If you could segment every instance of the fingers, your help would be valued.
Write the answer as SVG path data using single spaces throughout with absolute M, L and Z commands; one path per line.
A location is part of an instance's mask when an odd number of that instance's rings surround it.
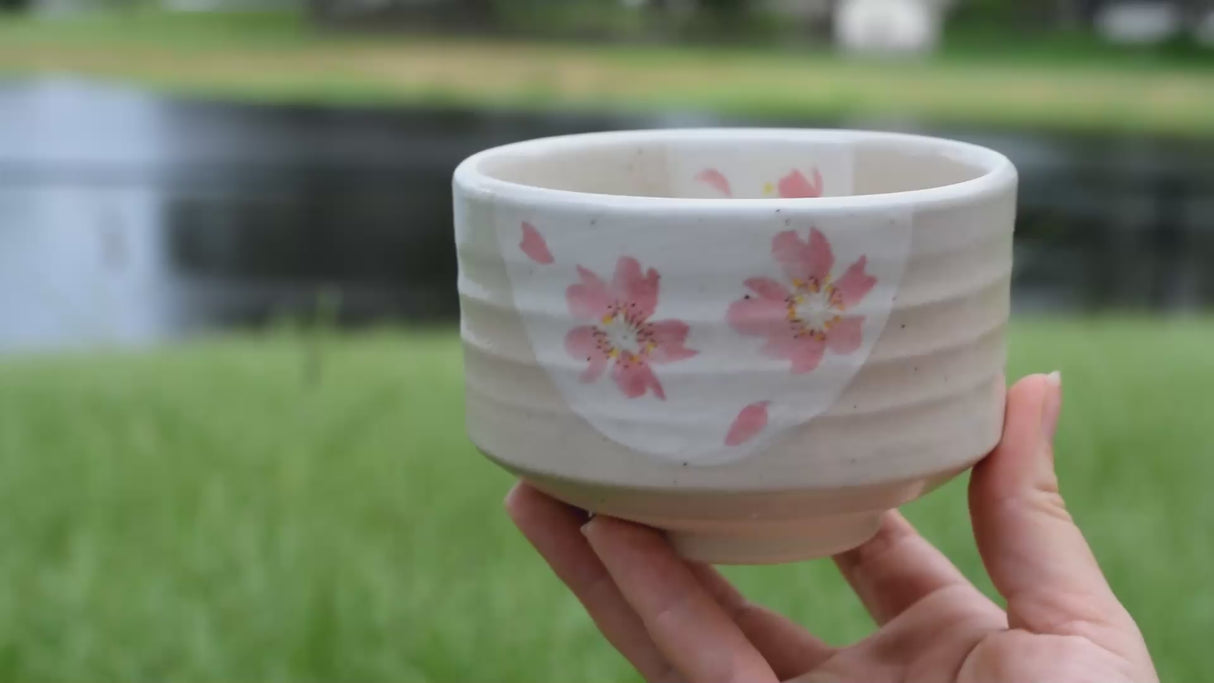
M 1008 602 L 1009 626 L 1034 632 L 1076 635 L 1073 629 L 1096 625 L 1126 625 L 1127 616 L 1110 589 L 1086 541 L 1068 513 L 1059 491 L 1054 466 L 1052 441 L 1061 406 L 1061 377 L 1057 374 L 1027 376 L 1009 390 L 1002 441 L 992 453 L 974 469 L 970 485 L 970 505 L 978 548 L 995 586 Z M 1100 638 L 1094 633 L 1081 633 L 1086 636 Z
M 777 680 L 772 669 L 726 612 L 713 598 L 660 533 L 642 526 L 606 517 L 596 517 L 582 530 L 625 598 L 642 620 L 653 641 L 669 662 L 689 681 L 698 681 L 759 683 Z
M 883 625 L 922 599 L 942 589 L 961 586 L 966 587 L 994 612 L 997 608 L 979 593 L 945 556 L 915 531 L 909 522 L 895 510 L 884 515 L 880 529 L 874 537 L 860 546 L 835 557 L 835 563 L 877 623 Z
M 731 651 L 758 651 L 760 675 L 790 678 L 811 669 L 832 655 L 833 650 L 781 615 L 752 604 L 711 566 L 688 563 L 676 557 L 660 534 L 632 524 L 601 518 L 587 536 L 603 538 L 600 544 L 607 552 L 623 543 L 631 558 L 619 558 L 619 563 L 646 566 L 674 566 L 674 573 L 657 568 L 660 586 L 645 572 L 624 572 L 633 579 L 631 594 L 652 595 L 651 589 L 662 595 L 672 587 L 708 598 L 716 607 L 702 603 L 697 607 L 724 615 L 725 620 L 710 619 L 704 633 L 681 632 L 674 624 L 664 629 L 682 637 L 683 642 L 669 642 L 668 647 L 677 648 L 678 656 L 673 659 L 690 668 L 676 670 L 653 642 L 646 624 L 628 602 L 580 530 L 586 516 L 580 511 L 554 500 L 524 484 L 517 485 L 507 497 L 506 506 L 515 523 L 581 601 L 606 637 L 649 680 L 727 680 L 733 670 L 742 680 L 751 680 L 756 661 L 750 657 L 750 665 L 735 666 L 734 657 L 725 657 L 725 667 L 712 660 Z M 722 649 L 719 637 L 708 631 L 731 633 L 740 630 L 744 638 L 741 645 L 735 640 Z M 645 603 L 651 613 L 655 606 L 650 599 Z M 685 603 L 689 608 L 697 603 L 689 599 Z M 608 521 L 606 532 L 598 526 Z M 631 547 L 637 537 L 643 542 Z M 662 619 L 676 622 L 672 615 Z
M 688 565 L 703 586 L 739 627 L 750 642 L 754 644 L 780 680 L 793 678 L 817 667 L 834 654 L 834 649 L 810 634 L 802 627 L 782 615 L 752 603 L 712 566 L 693 563 Z
M 516 525 L 583 605 L 607 640 L 649 681 L 669 681 L 677 678 L 665 658 L 650 639 L 640 618 L 628 604 L 580 531 L 586 517 L 581 511 L 548 497 L 524 483 L 518 483 L 508 495 L 505 504 L 508 513 Z

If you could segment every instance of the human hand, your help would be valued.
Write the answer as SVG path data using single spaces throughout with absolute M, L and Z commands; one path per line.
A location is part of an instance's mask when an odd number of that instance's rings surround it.
M 1020 380 L 1009 392 L 1002 443 L 971 472 L 969 503 L 978 548 L 995 587 L 1006 602 L 1006 611 L 987 598 L 897 512 L 887 512 L 877 536 L 834 560 L 878 625 L 874 634 L 848 647 L 833 648 L 776 612 L 750 603 L 712 567 L 680 559 L 659 531 L 598 515 L 588 522 L 586 514 L 521 483 L 507 496 L 506 507 L 515 523 L 582 603 L 605 637 L 650 681 L 833 682 L 932 681 L 1098 683 L 1158 681 L 1147 649 L 1135 622 L 1114 595 L 1059 494 L 1053 464 L 1052 440 L 1061 405 L 1060 377 L 1037 375 Z

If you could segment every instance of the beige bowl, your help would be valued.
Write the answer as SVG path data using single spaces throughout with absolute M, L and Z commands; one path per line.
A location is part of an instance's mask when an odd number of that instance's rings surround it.
M 685 557 L 716 563 L 771 563 L 828 555 L 860 544 L 875 532 L 881 512 L 910 501 L 973 464 L 996 444 L 1001 430 L 1016 172 L 1005 156 L 970 144 L 909 135 L 829 130 L 705 129 L 590 134 L 535 140 L 481 152 L 460 164 L 454 179 L 469 435 L 483 453 L 544 491 L 579 507 L 663 528 Z

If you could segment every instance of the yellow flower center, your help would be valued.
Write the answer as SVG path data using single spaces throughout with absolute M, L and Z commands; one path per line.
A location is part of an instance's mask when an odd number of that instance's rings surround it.
M 634 356 L 640 355 L 643 349 L 652 350 L 653 344 L 641 344 L 638 327 L 632 323 L 623 315 L 618 312 L 606 315 L 602 318 L 600 329 L 609 347 L 608 355 L 613 358 L 623 353 L 627 353 Z
M 829 284 L 821 286 L 816 282 L 805 283 L 800 281 L 795 281 L 796 291 L 788 300 L 787 318 L 810 334 L 823 335 L 840 319 L 840 308 L 835 300 L 835 288 Z

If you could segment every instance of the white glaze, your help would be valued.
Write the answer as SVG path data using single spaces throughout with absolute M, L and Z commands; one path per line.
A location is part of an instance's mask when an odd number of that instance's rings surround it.
M 729 129 L 616 133 L 546 139 L 491 150 L 468 159 L 456 172 L 456 207 L 470 436 L 497 461 L 574 504 L 669 529 L 682 551 L 702 559 L 739 562 L 778 561 L 833 551 L 861 542 L 881 510 L 901 504 L 982 456 L 998 439 L 1003 405 L 1003 328 L 1006 322 L 1016 172 L 1003 156 L 970 145 L 914 136 L 840 131 Z M 876 284 L 845 314 L 863 317 L 859 346 L 845 354 L 826 352 L 813 370 L 794 374 L 789 359 L 763 355 L 764 337 L 743 334 L 729 321 L 730 306 L 747 293 L 747 278 L 788 279 L 773 259 L 773 238 L 790 230 L 807 243 L 814 227 L 825 237 L 835 255 L 834 280 L 863 254 Z M 610 366 L 593 383 L 579 380 L 588 363 L 571 355 L 563 340 L 575 327 L 596 324 L 630 349 L 636 329 L 577 318 L 566 293 L 584 267 L 608 282 L 625 254 L 660 275 L 656 308 L 648 321 L 683 320 L 689 329 L 682 344 L 696 355 L 652 367 L 666 400 L 651 390 L 629 398 L 611 378 Z M 725 437 L 741 408 L 760 402 L 767 408 L 767 423 L 742 444 L 726 445 Z M 816 199 L 769 198 L 775 186 L 821 192 Z M 525 221 L 542 237 L 544 249 L 520 248 Z M 697 180 L 702 166 L 719 172 Z

